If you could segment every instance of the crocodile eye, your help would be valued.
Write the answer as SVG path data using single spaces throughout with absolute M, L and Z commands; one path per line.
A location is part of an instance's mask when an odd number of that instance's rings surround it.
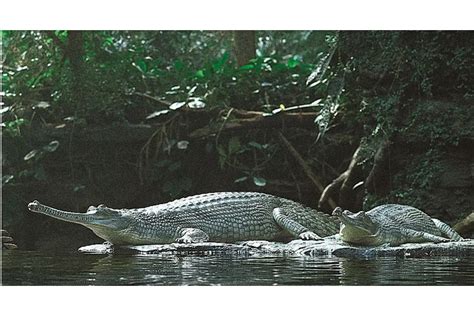
M 108 207 L 104 204 L 100 204 L 99 206 L 98 204 L 98 208 L 106 208 Z

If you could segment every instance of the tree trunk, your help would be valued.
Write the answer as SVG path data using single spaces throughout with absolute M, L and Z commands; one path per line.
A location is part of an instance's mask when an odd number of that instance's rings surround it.
M 256 58 L 256 31 L 234 31 L 234 35 L 235 53 L 237 61 L 239 67 L 248 63 L 252 59 Z
M 65 56 L 69 61 L 71 69 L 73 82 L 72 83 L 72 106 L 75 112 L 84 102 L 84 96 L 88 94 L 85 90 L 85 86 L 84 57 L 85 52 L 84 45 L 84 37 L 82 31 L 69 31 L 67 45 L 64 52 Z

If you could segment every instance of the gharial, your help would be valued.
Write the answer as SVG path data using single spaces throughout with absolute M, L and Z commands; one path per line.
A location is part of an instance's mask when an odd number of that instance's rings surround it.
M 338 219 L 290 200 L 262 193 L 244 192 L 217 192 L 186 197 L 167 203 L 143 208 L 129 209 L 115 209 L 102 205 L 95 207 L 91 206 L 86 213 L 76 213 L 59 210 L 43 205 L 36 201 L 31 202 L 28 206 L 31 211 L 44 214 L 58 219 L 83 225 L 93 231 L 96 235 L 109 242 L 116 245 L 130 245 L 159 244 L 175 242 L 181 242 L 188 243 L 210 241 L 221 242 L 229 242 L 251 240 L 267 240 L 271 241 L 286 240 L 293 238 L 310 239 L 317 239 L 338 233 L 339 225 Z
M 344 211 L 339 207 L 334 208 L 333 215 L 338 217 L 341 221 L 341 225 L 339 234 L 341 239 L 346 242 L 351 244 L 363 246 L 375 246 L 388 244 L 394 246 L 406 243 L 410 243 L 433 242 L 438 243 L 452 240 L 457 241 L 462 240 L 461 236 L 445 223 L 431 217 L 425 213 L 418 209 L 410 206 L 394 204 L 389 204 L 376 207 L 367 212 L 362 211 L 355 214 L 347 210 Z

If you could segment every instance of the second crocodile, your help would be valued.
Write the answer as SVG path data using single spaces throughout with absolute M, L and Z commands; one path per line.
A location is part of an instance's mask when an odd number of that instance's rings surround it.
M 347 243 L 363 246 L 375 246 L 388 244 L 394 246 L 406 243 L 435 242 L 443 242 L 452 240 L 457 241 L 462 240 L 461 236 L 446 224 L 436 219 L 431 218 L 430 216 L 418 209 L 410 206 L 394 204 L 389 204 L 376 207 L 366 213 L 362 211 L 355 214 L 347 210 L 343 211 L 339 206 L 333 211 L 333 215 L 337 216 L 341 221 L 340 234 L 340 238 Z
M 76 213 L 63 211 L 43 205 L 36 201 L 31 202 L 28 206 L 31 211 L 44 214 L 65 221 L 80 224 L 92 230 L 96 235 L 109 242 L 116 245 L 137 245 L 182 242 L 188 243 L 209 241 L 222 242 L 230 242 L 250 240 L 267 240 L 272 241 L 287 240 L 292 238 L 311 239 L 317 239 L 338 233 L 339 223 L 338 219 L 290 200 L 262 193 L 244 192 L 218 192 L 192 196 L 180 199 L 167 203 L 143 208 L 131 209 L 115 209 L 102 205 L 95 207 L 91 206 L 86 213 Z

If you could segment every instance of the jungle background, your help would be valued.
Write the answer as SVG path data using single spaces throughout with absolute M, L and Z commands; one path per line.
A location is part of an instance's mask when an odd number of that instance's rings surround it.
M 367 209 L 383 203 L 396 203 L 412 205 L 456 227 L 465 237 L 472 236 L 473 225 L 462 221 L 474 211 L 474 65 L 473 61 L 474 37 L 473 32 L 382 31 L 7 31 L 2 31 L 2 223 L 22 249 L 72 249 L 101 240 L 85 228 L 28 212 L 26 205 L 33 200 L 64 210 L 85 211 L 89 205 L 105 204 L 117 208 L 132 208 L 162 203 L 188 195 L 217 191 L 260 191 L 292 199 L 328 213 L 337 205 L 352 210 Z

